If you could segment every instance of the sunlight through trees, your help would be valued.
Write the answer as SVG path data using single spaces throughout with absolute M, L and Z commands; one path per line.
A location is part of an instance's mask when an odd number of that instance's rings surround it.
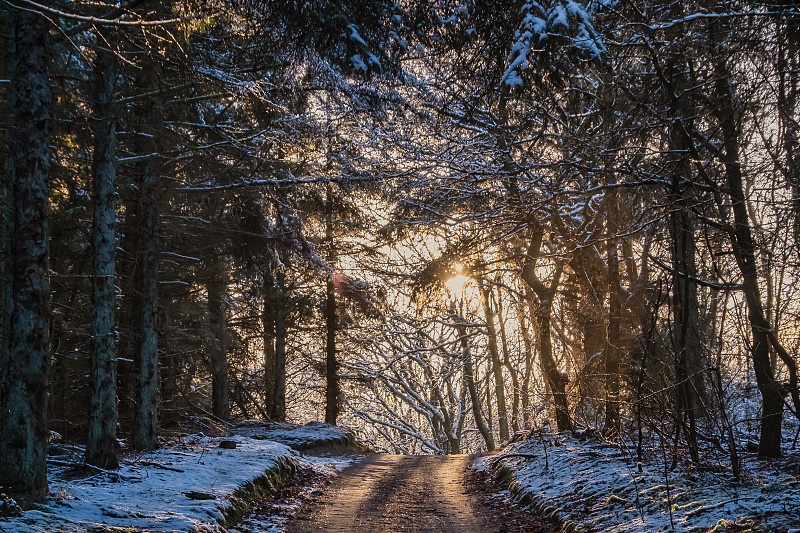
M 512 0 L 395 2 L 387 0 L 320 1 L 0 2 L 2 137 L 0 312 L 0 486 L 15 490 L 44 490 L 46 441 L 50 430 L 87 445 L 87 463 L 114 469 L 120 449 L 154 449 L 163 437 L 253 418 L 305 423 L 316 419 L 350 428 L 373 448 L 400 453 L 449 454 L 490 450 L 536 431 L 568 432 L 629 446 L 640 456 L 658 448 L 677 462 L 724 462 L 737 476 L 741 452 L 776 458 L 797 438 L 800 403 L 797 366 L 800 346 L 800 145 L 798 141 L 800 15 L 796 3 L 769 2 Z

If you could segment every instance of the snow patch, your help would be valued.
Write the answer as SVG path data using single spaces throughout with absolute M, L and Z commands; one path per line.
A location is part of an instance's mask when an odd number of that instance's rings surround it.
M 366 48 L 368 45 L 366 41 L 361 37 L 355 24 L 347 24 L 347 28 L 350 29 L 350 33 L 349 38 L 354 41 L 360 44 Z
M 350 57 L 350 61 L 357 70 L 361 70 L 365 72 L 368 70 L 367 66 L 360 54 L 355 54 Z
M 781 472 L 768 463 L 751 460 L 746 463 L 746 474 L 738 483 L 726 470 L 682 468 L 673 472 L 665 471 L 662 453 L 656 449 L 646 453 L 647 459 L 638 462 L 622 448 L 598 443 L 583 442 L 571 437 L 552 435 L 532 438 L 511 445 L 494 459 L 490 459 L 495 465 L 509 468 L 515 476 L 515 485 L 519 492 L 530 495 L 547 506 L 555 507 L 560 518 L 583 529 L 600 532 L 711 531 L 757 527 L 759 531 L 788 532 L 799 527 L 797 511 L 800 507 L 800 478 Z
M 111 531 L 114 527 L 159 532 L 197 532 L 224 533 L 222 510 L 232 506 L 231 495 L 239 488 L 282 464 L 308 462 L 290 447 L 307 448 L 317 444 L 350 443 L 350 437 L 343 430 L 322 424 L 311 424 L 304 426 L 285 424 L 250 424 L 236 428 L 233 434 L 223 439 L 207 437 L 201 433 L 182 438 L 160 449 L 123 458 L 119 469 L 111 471 L 96 469 L 83 464 L 84 447 L 64 444 L 50 450 L 59 454 L 48 457 L 48 478 L 50 482 L 50 495 L 36 509 L 23 512 L 21 517 L 5 518 L 0 528 L 4 533 L 75 533 L 89 531 Z M 325 459 L 323 464 L 310 463 L 316 468 L 340 469 L 349 464 L 347 458 L 339 459 Z M 219 448 L 221 440 L 235 441 L 236 449 Z
M 233 429 L 233 434 L 259 440 L 268 440 L 283 444 L 298 450 L 306 449 L 317 445 L 346 444 L 352 442 L 352 438 L 344 429 L 317 422 L 312 422 L 302 426 L 285 423 L 244 423 L 237 426 Z

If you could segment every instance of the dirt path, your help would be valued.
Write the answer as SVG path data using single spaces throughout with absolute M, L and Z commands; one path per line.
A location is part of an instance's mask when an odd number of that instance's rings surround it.
M 506 501 L 496 505 L 491 502 L 493 490 L 468 467 L 471 456 L 408 456 L 376 454 L 342 472 L 338 479 L 328 486 L 313 500 L 305 503 L 286 526 L 288 533 L 304 533 L 316 531 L 335 532 L 426 532 L 450 533 L 552 532 L 554 528 L 525 512 L 510 512 L 508 506 L 514 504 Z

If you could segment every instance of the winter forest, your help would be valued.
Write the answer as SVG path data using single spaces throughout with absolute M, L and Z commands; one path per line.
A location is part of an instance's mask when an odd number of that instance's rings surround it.
M 637 458 L 663 453 L 672 463 L 719 464 L 738 479 L 744 454 L 767 461 L 798 446 L 800 317 L 800 11 L 796 0 L 351 0 L 342 2 L 265 0 L 73 1 L 0 0 L 0 210 L 0 487 L 13 492 L 47 489 L 46 444 L 53 434 L 84 445 L 87 464 L 115 469 L 122 452 L 157 448 L 161 439 L 208 421 L 321 421 L 347 428 L 372 449 L 399 454 L 453 454 L 489 451 L 540 432 L 572 434 L 624 446 Z

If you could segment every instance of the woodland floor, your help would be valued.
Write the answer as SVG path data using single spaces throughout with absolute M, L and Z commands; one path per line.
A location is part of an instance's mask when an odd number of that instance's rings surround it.
M 512 444 L 494 456 L 402 456 L 362 452 L 343 430 L 320 424 L 243 424 L 222 435 L 210 437 L 200 433 L 171 438 L 160 449 L 142 454 L 125 454 L 117 471 L 90 469 L 82 464 L 84 448 L 70 443 L 51 444 L 48 460 L 49 493 L 36 502 L 22 502 L 21 512 L 0 518 L 2 533 L 73 533 L 125 531 L 230 533 L 329 532 L 512 532 L 551 533 L 558 529 L 512 499 L 521 497 L 557 522 L 600 533 L 649 533 L 658 531 L 800 533 L 800 451 L 796 446 L 797 425 L 787 427 L 784 458 L 761 462 L 741 443 L 742 476 L 736 480 L 726 465 L 725 450 L 706 450 L 703 465 L 688 465 L 679 460 L 672 469 L 667 455 L 649 449 L 639 460 L 627 448 L 565 435 L 541 433 Z M 297 473 L 274 495 L 255 503 L 251 512 L 233 527 L 224 525 L 223 513 L 234 505 L 235 493 L 266 472 L 274 472 L 279 465 L 290 465 Z M 514 497 L 491 480 L 494 465 L 507 479 L 511 478 Z M 237 443 L 234 449 L 220 446 L 224 439 Z

